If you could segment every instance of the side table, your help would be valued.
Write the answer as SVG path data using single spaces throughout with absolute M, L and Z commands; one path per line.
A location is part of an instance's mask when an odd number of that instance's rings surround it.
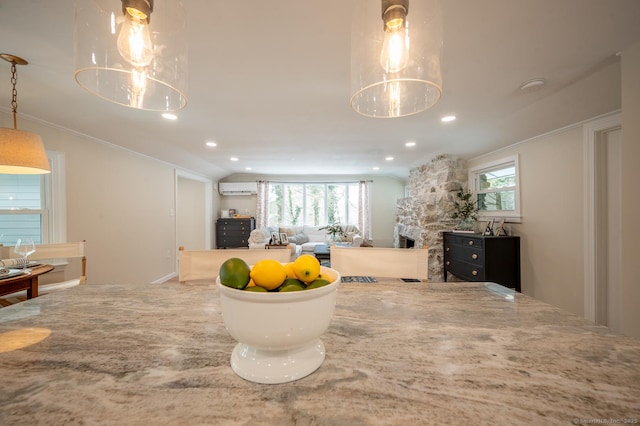
M 53 270 L 55 266 L 47 264 L 43 264 L 38 266 L 31 268 L 31 272 L 5 279 L 0 279 L 0 295 L 7 295 L 18 291 L 25 290 L 27 291 L 27 300 L 38 296 L 38 277 Z

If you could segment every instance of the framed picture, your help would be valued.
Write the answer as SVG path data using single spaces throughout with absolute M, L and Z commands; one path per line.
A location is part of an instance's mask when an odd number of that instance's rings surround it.
M 230 217 L 234 217 L 235 216 L 237 212 L 236 213 L 236 209 L 229 209 L 228 212 Z
M 501 219 L 497 226 L 497 229 L 495 233 L 496 236 L 507 236 L 507 233 L 505 227 L 504 229 L 504 225 L 505 219 Z
M 271 235 L 271 244 L 280 244 L 279 234 L 276 232 L 272 232 Z
M 280 244 L 288 244 L 288 235 L 285 233 L 280 233 Z

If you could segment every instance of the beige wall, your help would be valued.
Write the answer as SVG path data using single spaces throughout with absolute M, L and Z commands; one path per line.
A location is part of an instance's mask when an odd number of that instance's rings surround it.
M 507 149 L 473 159 L 468 162 L 469 167 L 514 154 L 519 155 L 522 223 L 509 225 L 514 235 L 521 236 L 522 292 L 575 313 L 583 315 L 583 183 L 582 126 L 576 127 L 515 145 Z
M 470 167 L 484 162 L 514 154 L 519 154 L 520 172 L 522 223 L 510 225 L 515 235 L 521 236 L 522 282 L 523 293 L 580 315 L 584 313 L 584 199 L 583 131 L 582 126 L 576 126 L 530 140 L 499 151 L 469 160 Z M 622 195 L 622 266 L 620 287 L 622 303 L 621 333 L 640 338 L 640 275 L 637 270 L 637 258 L 640 229 L 637 222 L 640 217 L 640 192 L 637 187 L 640 180 L 640 119 L 640 87 L 637 83 L 637 77 L 640 73 L 640 42 L 622 52 Z
M 404 181 L 396 178 L 384 176 L 348 176 L 330 176 L 330 180 L 336 182 L 367 180 L 372 180 L 372 192 L 371 196 L 372 212 L 371 224 L 372 228 L 372 236 L 375 246 L 384 247 L 393 247 L 393 232 L 396 220 L 396 199 L 404 197 Z M 284 181 L 325 182 L 329 177 L 325 176 L 289 176 L 285 175 L 279 176 L 269 176 L 250 174 L 234 174 L 224 179 L 225 182 L 246 182 L 262 180 Z M 240 215 L 246 213 L 255 217 L 256 205 L 256 195 L 251 196 L 220 196 L 220 209 L 235 208 Z M 215 214 L 220 215 L 219 209 Z
M 89 283 L 104 283 L 150 282 L 173 274 L 175 270 L 175 252 L 176 248 L 174 212 L 174 166 L 78 134 L 22 117 L 19 121 L 19 128 L 36 132 L 42 136 L 46 149 L 65 153 L 67 236 L 68 241 L 87 240 L 87 275 Z M 9 125 L 8 114 L 0 113 L 4 126 Z
M 204 228 L 206 217 L 205 218 L 206 187 L 205 183 L 200 181 L 186 178 L 178 176 L 177 181 L 177 212 L 176 216 L 177 226 L 177 245 L 185 247 L 188 250 L 199 250 L 208 249 L 206 242 L 205 228 Z
M 638 271 L 638 243 L 640 239 L 640 228 L 639 224 L 640 214 L 640 87 L 637 80 L 640 74 L 640 42 L 623 51 L 622 58 L 622 195 L 622 288 L 622 333 L 640 338 L 640 275 Z

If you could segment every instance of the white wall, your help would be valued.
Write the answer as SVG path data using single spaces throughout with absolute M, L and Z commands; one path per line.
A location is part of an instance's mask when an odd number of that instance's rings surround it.
M 393 247 L 393 232 L 396 220 L 396 211 L 397 199 L 404 197 L 404 181 L 396 178 L 385 176 L 328 176 L 314 175 L 301 177 L 284 175 L 272 176 L 249 174 L 235 174 L 224 178 L 224 182 L 248 182 L 262 180 L 298 182 L 350 182 L 362 180 L 372 180 L 371 194 L 372 212 L 371 220 L 373 244 L 379 247 Z M 256 196 L 221 196 L 220 209 L 235 208 L 239 214 L 248 214 L 255 217 L 256 205 Z M 219 209 L 216 215 L 220 215 Z

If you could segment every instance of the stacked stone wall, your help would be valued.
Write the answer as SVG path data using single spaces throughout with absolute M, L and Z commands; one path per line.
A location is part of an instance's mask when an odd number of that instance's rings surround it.
M 394 245 L 398 248 L 400 235 L 414 240 L 416 248 L 429 247 L 429 282 L 443 282 L 442 231 L 451 230 L 457 222 L 450 218 L 453 211 L 457 192 L 461 189 L 468 189 L 467 161 L 446 155 L 442 155 L 435 158 L 429 163 L 411 170 L 409 176 L 409 197 L 398 200 L 396 225 L 394 231 Z

